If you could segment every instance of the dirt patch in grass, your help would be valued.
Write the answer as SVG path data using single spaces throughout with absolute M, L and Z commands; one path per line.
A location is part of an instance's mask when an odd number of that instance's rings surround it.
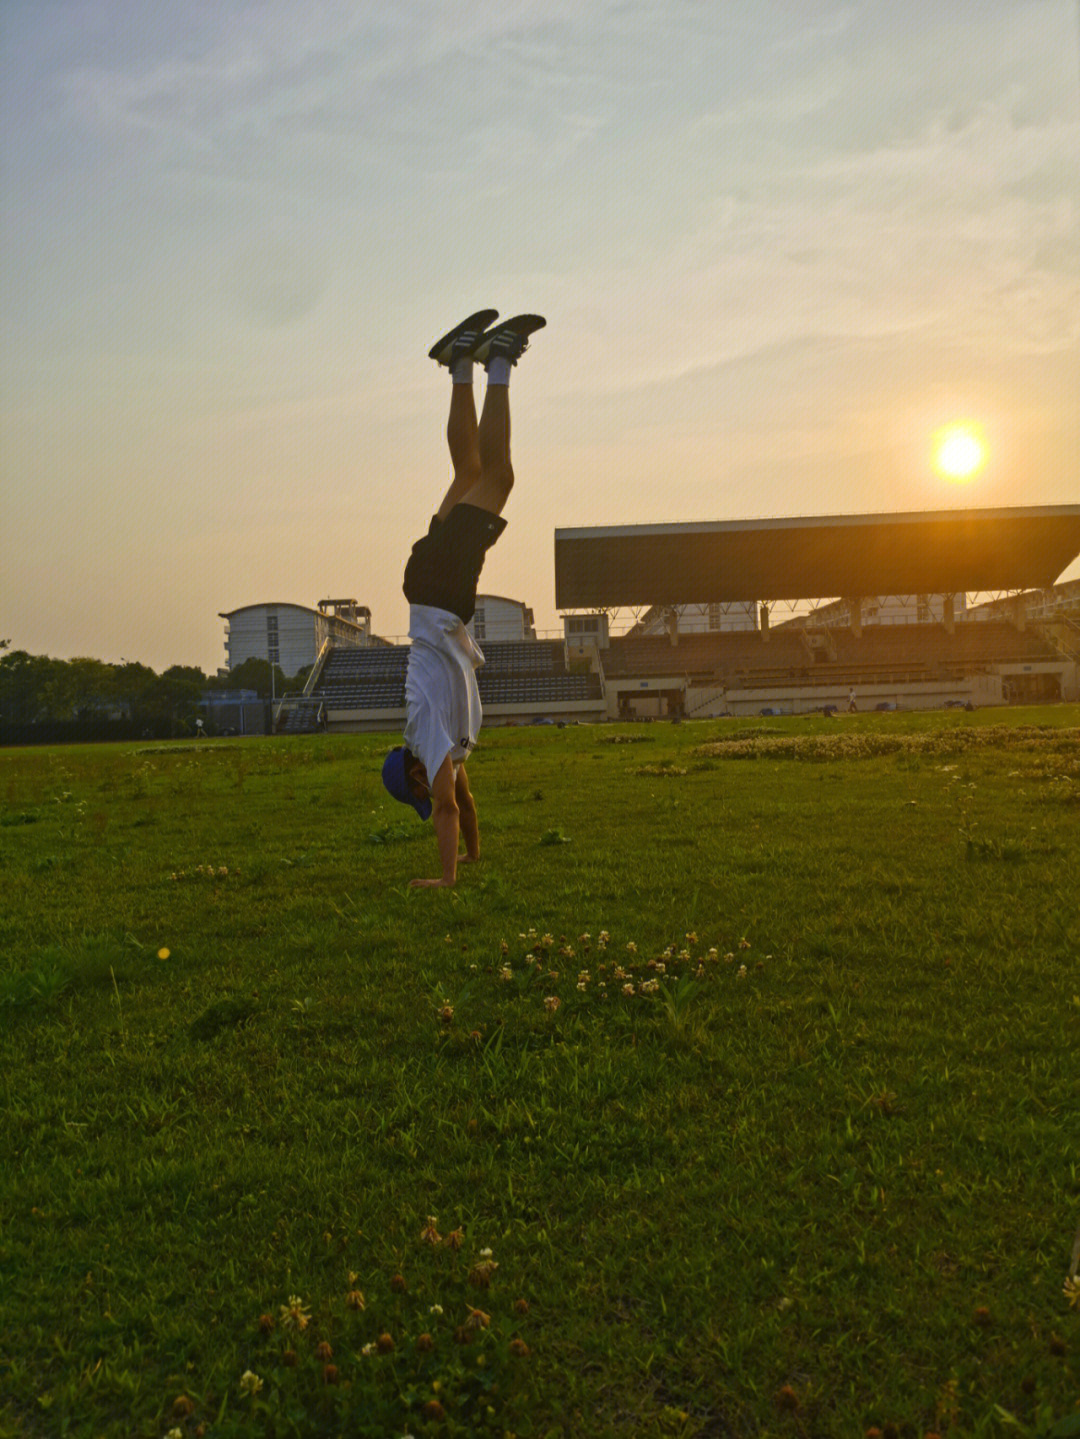
M 705 758 L 742 759 L 789 759 L 816 762 L 869 759 L 896 754 L 925 755 L 948 755 L 980 749 L 1042 751 L 1080 757 L 1080 727 L 1063 729 L 1046 726 L 993 726 L 945 729 L 927 733 L 886 734 L 878 733 L 844 733 L 833 735 L 790 736 L 771 734 L 748 735 L 745 731 L 697 746 L 692 753 Z

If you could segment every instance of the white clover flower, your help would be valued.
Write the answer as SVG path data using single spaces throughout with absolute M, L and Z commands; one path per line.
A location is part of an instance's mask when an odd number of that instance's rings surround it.
M 633 983 L 627 983 L 622 986 L 622 993 L 624 996 L 631 997 L 635 994 L 635 989 Z
M 513 980 L 513 972 L 511 966 L 503 966 L 500 970 L 500 979 L 505 982 Z
M 747 975 L 746 964 L 740 964 L 736 977 L 739 979 L 745 979 Z
M 1080 1277 L 1074 1275 L 1066 1276 L 1063 1288 L 1063 1294 L 1071 1308 L 1080 1308 Z
M 299 1295 L 290 1295 L 288 1305 L 280 1306 L 280 1317 L 283 1327 L 304 1330 L 308 1325 L 310 1318 L 310 1313 Z
M 626 949 L 628 953 L 635 954 L 637 953 L 637 944 L 633 941 L 628 941 L 626 945 Z
M 485 1247 L 478 1252 L 481 1259 L 488 1259 L 493 1257 L 493 1250 L 489 1247 Z
M 251 1370 L 247 1370 L 241 1377 L 239 1383 L 240 1393 L 254 1397 L 263 1387 L 263 1380 Z
M 434 1303 L 429 1308 L 429 1313 L 433 1315 L 440 1316 L 444 1313 L 443 1308 L 440 1304 Z
M 561 1005 L 561 999 L 557 996 L 547 996 L 544 1000 L 544 1006 L 546 1011 L 553 1014 Z
M 374 1342 L 369 1342 L 363 1345 L 360 1352 L 362 1356 L 367 1357 L 373 1354 L 376 1348 Z

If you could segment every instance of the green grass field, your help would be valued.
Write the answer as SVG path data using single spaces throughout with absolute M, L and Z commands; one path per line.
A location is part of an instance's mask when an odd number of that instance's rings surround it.
M 1035 710 L 486 731 L 470 769 L 485 851 L 452 891 L 408 891 L 408 879 L 439 872 L 433 835 L 379 787 L 383 736 L 0 751 L 0 1018 L 3 1066 L 0 1433 L 39 1436 L 536 1435 L 807 1436 L 1080 1433 L 1080 1314 L 1065 1289 L 1080 1212 L 1080 707 Z

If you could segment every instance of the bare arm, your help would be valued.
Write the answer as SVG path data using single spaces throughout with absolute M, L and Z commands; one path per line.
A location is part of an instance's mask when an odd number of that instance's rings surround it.
M 409 887 L 454 887 L 456 876 L 459 835 L 459 809 L 455 794 L 455 780 L 452 762 L 448 753 L 430 786 L 432 805 L 432 820 L 438 844 L 443 873 L 440 879 L 413 879 Z
M 461 862 L 476 862 L 480 856 L 480 843 L 477 812 L 464 765 L 458 768 L 455 791 L 459 814 L 460 833 L 465 842 L 466 854 L 461 858 Z

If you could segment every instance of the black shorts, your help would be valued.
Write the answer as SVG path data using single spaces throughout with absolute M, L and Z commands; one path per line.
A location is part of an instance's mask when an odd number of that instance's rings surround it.
M 427 534 L 414 544 L 405 570 L 403 589 L 408 602 L 446 609 L 468 623 L 473 617 L 479 578 L 487 552 L 506 528 L 506 520 L 483 508 L 458 502 L 444 521 L 433 517 Z

